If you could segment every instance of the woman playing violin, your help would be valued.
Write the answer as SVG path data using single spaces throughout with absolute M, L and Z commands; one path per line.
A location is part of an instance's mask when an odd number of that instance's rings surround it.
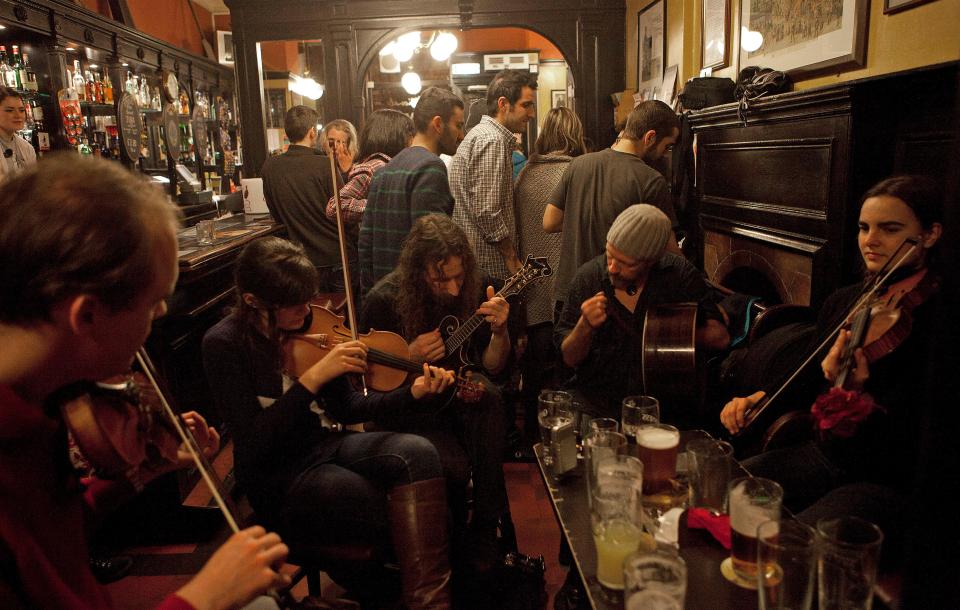
M 821 362 L 822 376 L 832 384 L 845 375 L 844 387 L 828 390 L 807 384 L 818 440 L 802 445 L 768 452 L 745 461 L 744 466 L 754 475 L 772 478 L 783 484 L 787 505 L 810 524 L 823 517 L 855 514 L 879 524 L 889 536 L 900 529 L 893 526 L 912 484 L 922 410 L 930 405 L 916 404 L 917 384 L 924 383 L 925 343 L 938 330 L 932 312 L 937 310 L 939 280 L 935 265 L 936 245 L 942 233 L 942 198 L 934 181 L 922 176 L 897 176 L 878 183 L 864 195 L 859 216 L 858 243 L 864 264 L 867 284 L 900 263 L 873 300 L 866 304 L 874 315 L 862 346 L 855 348 L 845 367 L 843 355 L 854 338 L 850 329 L 842 329 Z M 822 337 L 850 315 L 865 284 L 844 287 L 826 299 L 816 327 Z M 748 410 L 765 396 L 763 391 L 747 397 L 732 399 L 723 409 L 720 420 L 730 432 L 737 433 L 745 424 Z
M 309 302 L 317 290 L 318 274 L 300 246 L 278 238 L 264 238 L 248 244 L 237 259 L 235 274 L 238 302 L 234 311 L 208 331 L 203 341 L 204 368 L 218 407 L 235 439 L 235 471 L 258 515 L 282 532 L 295 548 L 344 543 L 367 544 L 389 548 L 389 540 L 401 568 L 405 604 L 412 609 L 449 607 L 445 485 L 436 449 L 424 437 L 386 432 L 356 433 L 325 425 L 319 414 L 342 425 L 368 421 L 383 413 L 416 413 L 418 399 L 444 392 L 453 381 L 453 374 L 427 364 L 414 382 L 387 393 L 355 391 L 346 375 L 365 372 L 367 346 L 358 341 L 342 341 L 294 380 L 284 372 L 282 355 L 284 339 L 308 326 Z M 342 566 L 343 573 L 331 575 L 343 584 L 370 586 L 362 572 L 378 566 Z
M 177 277 L 176 211 L 166 197 L 116 164 L 73 156 L 47 159 L 6 182 L 0 192 L 0 286 L 0 477 L 0 608 L 50 608 L 99 609 L 112 607 L 108 594 L 89 571 L 86 531 L 95 519 L 135 493 L 130 480 L 80 479 L 69 465 L 66 426 L 59 408 L 49 399 L 60 387 L 82 381 L 96 381 L 128 371 L 155 318 L 164 314 Z M 236 608 L 289 579 L 276 571 L 288 552 L 277 535 L 255 526 L 234 534 L 190 581 L 160 604 L 165 610 Z M 219 437 L 197 413 L 183 416 L 202 449 L 210 456 L 218 449 Z M 133 469 L 140 484 L 188 462 L 180 453 L 176 462 L 161 467 Z

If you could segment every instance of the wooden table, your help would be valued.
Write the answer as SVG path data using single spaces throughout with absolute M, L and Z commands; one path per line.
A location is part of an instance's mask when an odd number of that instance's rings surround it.
M 606 592 L 596 579 L 596 553 L 591 527 L 583 460 L 579 460 L 576 469 L 568 473 L 559 481 L 554 481 L 544 468 L 540 444 L 534 448 L 540 470 L 563 535 L 569 546 L 576 566 L 583 580 L 591 607 L 598 610 L 620 610 L 624 607 L 621 593 Z M 686 602 L 686 610 L 711 610 L 756 608 L 758 603 L 756 592 L 740 588 L 726 580 L 720 573 L 720 563 L 730 554 L 707 531 L 698 529 L 687 529 L 685 512 L 679 526 L 680 556 L 685 560 L 688 572 Z M 701 431 L 681 432 L 681 453 L 691 439 L 709 437 L 708 433 Z M 741 467 L 735 466 L 734 476 L 742 476 L 735 471 Z

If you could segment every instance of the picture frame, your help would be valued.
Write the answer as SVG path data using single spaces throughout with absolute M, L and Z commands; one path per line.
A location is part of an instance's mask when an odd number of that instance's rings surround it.
M 234 65 L 234 48 L 232 40 L 232 32 L 217 30 L 217 43 L 218 63 L 225 65 Z
M 730 5 L 729 0 L 703 0 L 702 8 L 701 37 L 701 68 L 720 69 L 729 66 L 729 45 L 728 34 L 730 30 Z
M 803 77 L 817 73 L 865 66 L 869 0 L 843 0 L 826 4 L 826 15 L 815 16 L 812 11 L 802 9 L 805 3 L 793 3 L 788 0 L 741 0 L 741 47 L 739 51 L 740 69 L 749 66 L 760 66 L 790 73 L 793 78 Z M 759 48 L 749 51 L 751 39 Z M 761 6 L 765 10 L 752 10 L 756 6 Z M 792 11 L 793 5 L 801 8 Z M 830 7 L 835 7 L 835 12 L 831 12 Z
M 637 50 L 638 90 L 650 89 L 654 91 L 658 90 L 662 82 L 666 58 L 666 0 L 656 0 L 638 12 L 637 41 Z
M 923 4 L 933 1 L 934 0 L 884 0 L 884 5 L 883 14 L 889 14 L 896 13 Z
M 568 97 L 566 89 L 559 89 L 557 90 L 551 90 L 551 108 L 566 107 L 568 106 Z

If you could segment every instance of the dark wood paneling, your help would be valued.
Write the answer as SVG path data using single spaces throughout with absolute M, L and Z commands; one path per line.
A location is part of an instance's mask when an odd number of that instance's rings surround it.
M 267 153 L 264 122 L 257 124 L 247 117 L 263 117 L 263 102 L 257 64 L 254 60 L 257 41 L 278 40 L 324 40 L 326 92 L 323 99 L 326 119 L 346 118 L 358 124 L 362 122 L 365 70 L 383 44 L 402 33 L 417 29 L 459 29 L 465 27 L 524 27 L 543 35 L 559 48 L 570 67 L 576 89 L 575 106 L 584 124 L 585 133 L 601 148 L 613 141 L 611 94 L 624 88 L 624 0 L 555 0 L 549 3 L 519 3 L 502 0 L 453 1 L 449 0 L 394 0 L 390 1 L 360 0 L 321 3 L 304 0 L 276 0 L 266 3 L 256 0 L 228 0 L 237 48 L 238 91 L 244 123 L 245 175 L 257 175 Z

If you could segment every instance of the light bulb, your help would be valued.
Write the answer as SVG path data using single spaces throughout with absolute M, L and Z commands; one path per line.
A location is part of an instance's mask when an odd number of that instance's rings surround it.
M 760 32 L 749 30 L 745 27 L 743 27 L 741 33 L 741 46 L 743 50 L 749 53 L 757 51 L 763 44 L 763 36 Z
M 441 32 L 436 38 L 430 48 L 431 56 L 438 61 L 444 61 L 449 58 L 451 54 L 455 51 L 458 45 L 458 40 L 454 34 L 447 32 Z
M 401 63 L 409 61 L 412 57 L 414 52 L 413 48 L 401 46 L 400 44 L 397 44 L 393 51 L 394 58 Z
M 395 40 L 392 40 L 385 45 L 379 52 L 379 56 L 383 56 L 391 54 L 395 51 L 397 44 Z
M 415 95 L 421 91 L 422 87 L 421 77 L 415 72 L 406 72 L 401 79 L 401 85 L 408 94 Z

